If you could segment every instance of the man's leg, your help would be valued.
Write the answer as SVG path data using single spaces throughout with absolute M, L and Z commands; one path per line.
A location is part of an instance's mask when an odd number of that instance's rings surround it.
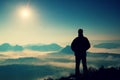
M 88 70 L 87 68 L 86 57 L 86 52 L 85 55 L 82 56 L 82 60 L 83 70 L 84 74 L 87 74 Z
M 80 68 L 79 70 L 80 64 L 80 59 L 82 59 L 78 56 L 75 56 L 76 65 L 75 72 L 76 78 L 79 78 L 80 76 Z

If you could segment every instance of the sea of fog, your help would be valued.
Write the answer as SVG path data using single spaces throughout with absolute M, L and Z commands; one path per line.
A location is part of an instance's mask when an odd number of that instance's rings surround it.
M 49 51 L 45 52 L 29 50 L 26 50 L 22 51 L 16 51 L 18 52 L 12 51 L 0 52 L 0 80 L 43 80 L 46 78 L 50 77 L 54 78 L 58 78 L 62 76 L 67 76 L 74 73 L 75 64 L 74 53 L 61 53 L 59 49 L 59 51 Z M 120 53 L 120 48 L 113 48 L 109 49 L 105 48 L 95 48 L 94 45 L 102 43 L 106 43 L 109 41 L 93 41 L 91 42 L 92 46 L 90 50 L 88 50 L 87 55 L 87 61 L 88 67 L 99 68 L 102 66 L 106 67 L 119 67 L 120 65 L 120 56 L 119 51 Z M 111 41 L 111 43 L 116 42 L 114 43 L 119 43 L 119 41 Z M 81 70 L 82 72 L 82 65 L 80 65 Z

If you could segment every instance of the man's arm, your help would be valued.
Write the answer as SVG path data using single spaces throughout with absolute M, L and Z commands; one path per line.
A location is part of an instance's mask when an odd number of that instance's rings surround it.
M 71 46 L 72 51 L 74 51 L 75 53 L 76 47 L 76 38 L 72 41 Z
M 86 37 L 86 50 L 88 50 L 91 46 L 89 41 Z

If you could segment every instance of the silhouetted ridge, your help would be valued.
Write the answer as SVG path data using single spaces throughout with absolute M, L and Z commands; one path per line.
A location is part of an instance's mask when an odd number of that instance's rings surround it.
M 120 44 L 118 43 L 101 43 L 93 46 L 96 48 L 104 48 L 109 49 L 120 48 Z
M 23 51 L 24 49 L 22 46 L 18 45 L 13 46 L 8 43 L 3 43 L 5 44 L 1 44 L 0 47 L 0 51 L 4 52 L 7 51 Z
M 27 49 L 37 51 L 56 51 L 61 49 L 62 47 L 59 45 L 54 43 L 52 44 L 48 44 L 38 45 L 40 44 L 36 45 L 30 45 L 26 46 Z
M 112 68 L 106 68 L 102 67 L 97 70 L 97 69 L 90 67 L 88 70 L 88 75 L 85 75 L 81 74 L 80 78 L 81 76 L 80 80 L 120 80 L 120 66 L 119 68 L 115 68 L 111 67 Z M 43 79 L 46 80 L 76 80 L 75 77 L 75 75 L 73 74 L 69 75 L 71 76 L 66 77 L 62 77 L 58 79 L 51 79 L 53 78 Z
M 71 47 L 67 45 L 67 46 L 60 51 L 60 53 L 64 53 L 71 54 L 74 52 L 71 50 Z

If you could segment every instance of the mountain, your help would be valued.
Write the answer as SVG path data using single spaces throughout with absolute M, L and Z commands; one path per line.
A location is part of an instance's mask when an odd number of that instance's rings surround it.
M 1 52 L 10 51 L 20 51 L 24 50 L 22 46 L 18 45 L 13 46 L 8 43 L 5 43 L 0 45 L 0 50 Z
M 39 51 L 57 51 L 61 49 L 62 47 L 59 45 L 54 43 L 50 44 L 36 44 L 23 46 L 17 45 L 14 46 L 8 43 L 4 43 L 0 45 L 0 52 L 13 51 L 22 51 L 26 49 L 30 50 Z
M 54 43 L 52 44 L 46 44 L 44 45 L 45 44 L 42 45 L 37 44 L 39 45 L 29 45 L 25 47 L 27 49 L 37 51 L 57 51 L 61 49 L 62 47 L 59 45 Z
M 111 49 L 120 48 L 120 43 L 101 43 L 93 46 L 96 48 L 102 48 Z
M 62 49 L 59 53 L 72 54 L 73 54 L 73 51 L 72 51 L 70 46 L 67 45 L 66 47 Z

